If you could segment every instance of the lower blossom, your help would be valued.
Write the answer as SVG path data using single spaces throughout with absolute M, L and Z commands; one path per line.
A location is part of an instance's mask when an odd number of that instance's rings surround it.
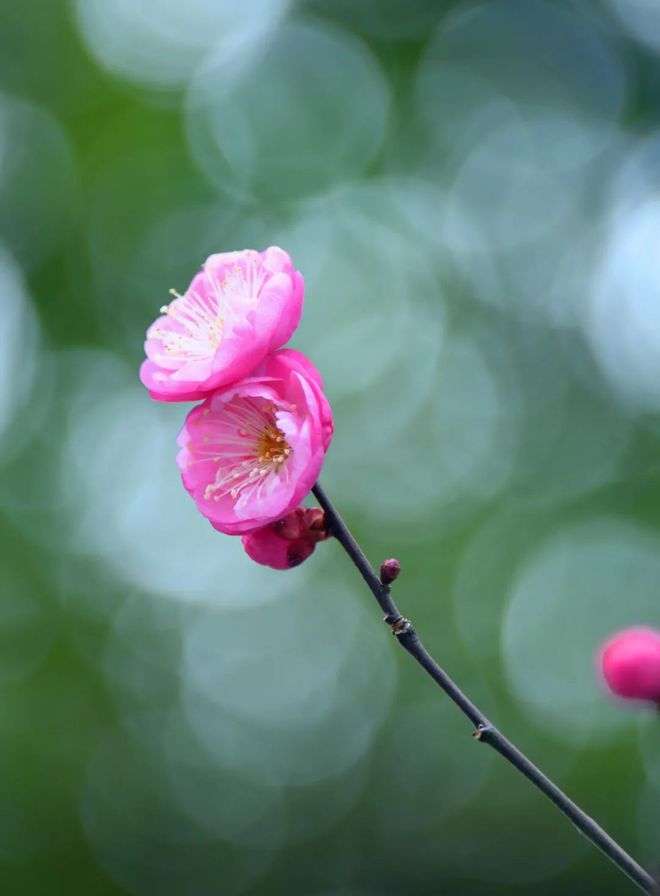
M 216 391 L 189 413 L 177 441 L 180 448 L 177 458 L 184 485 L 194 499 L 199 510 L 218 530 L 227 534 L 246 534 L 283 518 L 308 494 L 318 477 L 333 431 L 332 412 L 324 394 L 321 377 L 309 360 L 299 352 L 286 349 L 272 354 L 247 377 L 230 388 Z

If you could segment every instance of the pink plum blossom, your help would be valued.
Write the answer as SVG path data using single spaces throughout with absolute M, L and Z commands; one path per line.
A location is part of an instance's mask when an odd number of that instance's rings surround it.
M 326 539 L 328 535 L 323 511 L 317 508 L 309 508 L 297 507 L 283 518 L 241 537 L 243 546 L 248 556 L 256 562 L 277 569 L 287 569 L 297 566 L 312 554 L 318 542 Z
M 320 374 L 306 357 L 294 350 L 282 350 L 271 355 L 246 378 L 228 388 L 217 390 L 189 413 L 178 438 L 179 451 L 177 458 L 184 485 L 195 501 L 199 510 L 219 531 L 229 534 L 249 533 L 286 516 L 312 488 L 319 474 L 333 431 L 332 412 L 324 395 Z
M 645 627 L 632 627 L 616 633 L 601 648 L 599 659 L 603 677 L 610 690 L 619 697 L 653 702 L 660 705 L 660 631 Z
M 288 340 L 300 321 L 305 285 L 301 273 L 293 269 L 289 254 L 277 247 L 271 247 L 262 252 L 247 250 L 210 255 L 183 296 L 177 294 L 170 304 L 161 308 L 162 315 L 149 328 L 145 345 L 146 359 L 141 366 L 140 377 L 154 399 L 165 401 L 199 400 L 213 390 L 230 386 L 251 373 L 256 366 Z

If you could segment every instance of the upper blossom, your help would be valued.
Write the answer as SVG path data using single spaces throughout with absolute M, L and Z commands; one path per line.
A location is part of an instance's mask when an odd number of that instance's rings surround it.
M 294 350 L 282 350 L 271 355 L 247 378 L 229 388 L 216 391 L 189 413 L 178 439 L 180 450 L 177 457 L 184 485 L 194 499 L 198 508 L 218 530 L 228 534 L 246 534 L 284 517 L 293 510 L 311 489 L 319 474 L 333 431 L 331 410 L 322 390 L 322 381 L 316 369 L 306 357 Z
M 253 250 L 215 254 L 209 257 L 184 294 L 161 309 L 162 314 L 148 330 L 145 345 L 146 359 L 141 366 L 140 377 L 154 399 L 165 401 L 198 400 L 214 389 L 229 387 L 251 373 L 265 358 L 288 340 L 300 321 L 304 291 L 303 277 L 299 271 L 294 270 L 289 255 L 279 247 L 271 247 L 260 253 Z

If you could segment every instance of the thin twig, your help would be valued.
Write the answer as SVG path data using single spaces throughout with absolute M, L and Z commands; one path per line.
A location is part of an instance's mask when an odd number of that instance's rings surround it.
M 548 778 L 494 726 L 460 689 L 424 648 L 410 622 L 401 615 L 391 596 L 389 586 L 383 584 L 319 483 L 311 490 L 326 514 L 328 528 L 346 551 L 369 587 L 385 615 L 385 620 L 401 645 L 425 670 L 475 726 L 474 738 L 490 746 L 527 778 L 565 814 L 577 828 L 645 893 L 656 893 L 656 884 L 653 878 L 611 837 Z

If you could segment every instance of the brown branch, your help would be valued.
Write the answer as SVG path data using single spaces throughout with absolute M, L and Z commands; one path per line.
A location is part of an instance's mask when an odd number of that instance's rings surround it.
M 549 798 L 572 823 L 645 893 L 657 893 L 656 884 L 650 874 L 643 868 L 611 837 L 500 732 L 460 689 L 423 646 L 410 622 L 401 615 L 391 596 L 389 585 L 382 582 L 318 482 L 312 491 L 326 515 L 328 528 L 345 550 L 371 590 L 385 616 L 385 620 L 400 644 L 420 665 L 475 726 L 474 738 L 489 745 Z

